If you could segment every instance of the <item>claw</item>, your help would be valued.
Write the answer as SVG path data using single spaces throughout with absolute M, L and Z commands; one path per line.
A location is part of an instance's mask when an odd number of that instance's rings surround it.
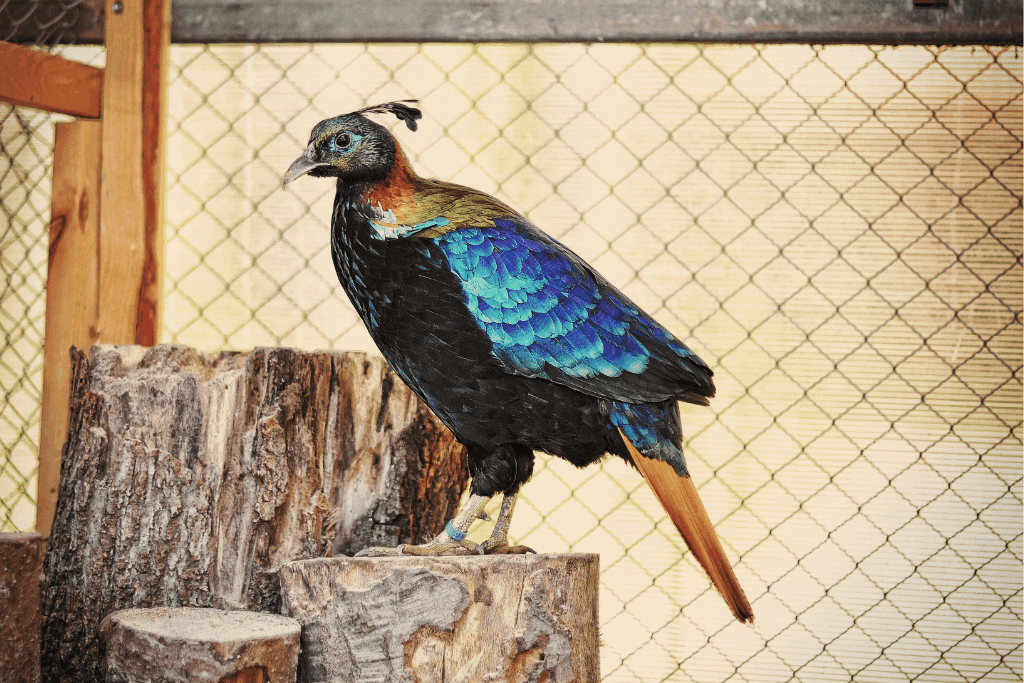
M 488 541 L 482 545 L 486 550 L 486 554 L 536 554 L 536 551 L 524 545 L 517 545 L 511 546 L 503 540 L 495 544 L 488 546 Z

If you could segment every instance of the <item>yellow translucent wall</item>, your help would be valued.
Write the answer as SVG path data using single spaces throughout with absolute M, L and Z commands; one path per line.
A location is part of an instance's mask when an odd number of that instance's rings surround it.
M 771 681 L 1020 680 L 1021 665 L 1021 62 L 1017 49 L 837 46 L 515 45 L 427 45 L 173 46 L 164 339 L 208 350 L 266 345 L 374 350 L 336 281 L 327 246 L 333 182 L 307 178 L 282 191 L 281 178 L 319 120 L 377 102 L 417 97 L 426 115 L 418 132 L 393 128 L 419 173 L 491 191 L 567 244 L 699 352 L 713 366 L 719 393 L 711 409 L 682 407 L 691 470 L 758 615 L 754 629 L 735 624 L 637 474 L 616 460 L 582 471 L 543 456 L 519 506 L 511 536 L 540 550 L 601 552 L 602 671 L 608 681 Z

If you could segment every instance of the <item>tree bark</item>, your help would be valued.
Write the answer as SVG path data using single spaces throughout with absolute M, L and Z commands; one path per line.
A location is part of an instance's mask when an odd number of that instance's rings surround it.
M 281 578 L 284 612 L 302 623 L 302 650 L 299 663 L 299 683 L 453 683 L 457 681 L 596 683 L 599 679 L 598 640 L 599 556 L 591 554 L 509 555 L 458 557 L 338 558 L 294 562 L 281 566 Z
M 89 357 L 73 349 L 69 429 L 63 452 L 58 502 L 46 559 L 42 609 L 42 680 L 86 682 L 100 680 L 101 649 L 96 630 L 101 620 L 115 610 L 133 607 L 196 606 L 278 612 L 280 601 L 277 568 L 284 562 L 402 542 L 422 543 L 437 534 L 455 512 L 468 475 L 463 448 L 379 358 L 362 354 L 266 349 L 203 356 L 182 346 L 98 346 Z
M 147 609 L 130 609 L 111 613 L 100 625 L 107 652 L 104 667 L 105 683 L 219 683 L 253 680 L 295 682 L 301 630 L 297 621 L 283 616 L 251 612 L 208 609 L 158 607 Z
M 7 683 L 38 683 L 40 677 L 39 660 L 40 602 L 41 572 L 45 546 L 42 536 L 37 533 L 2 533 L 0 537 L 0 681 Z

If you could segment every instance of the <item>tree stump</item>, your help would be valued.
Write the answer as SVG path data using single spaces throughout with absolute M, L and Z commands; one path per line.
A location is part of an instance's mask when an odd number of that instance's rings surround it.
M 69 430 L 63 451 L 58 501 L 46 560 L 42 607 L 42 680 L 84 682 L 100 680 L 101 651 L 96 629 L 102 619 L 115 610 L 133 607 L 194 606 L 277 612 L 281 601 L 276 570 L 282 562 L 357 550 L 366 546 L 425 541 L 437 534 L 456 509 L 468 475 L 463 448 L 380 358 L 357 353 L 303 352 L 287 349 L 257 349 L 251 352 L 202 355 L 182 346 L 99 346 L 87 357 L 73 349 Z
M 189 608 L 122 609 L 107 616 L 101 624 L 101 631 L 106 647 L 104 670 L 106 683 L 244 683 L 295 682 L 301 629 L 296 620 L 278 615 L 252 612 Z
M 298 680 L 302 683 L 333 683 L 341 681 L 443 683 L 459 681 L 595 683 L 599 680 L 598 617 L 599 559 L 593 554 L 449 557 L 331 558 L 287 563 L 280 568 L 284 612 L 302 623 L 302 647 Z
M 0 645 L 0 681 L 7 683 L 37 683 L 40 677 L 39 662 L 40 600 L 41 574 L 45 545 L 40 533 L 2 533 L 0 537 Z

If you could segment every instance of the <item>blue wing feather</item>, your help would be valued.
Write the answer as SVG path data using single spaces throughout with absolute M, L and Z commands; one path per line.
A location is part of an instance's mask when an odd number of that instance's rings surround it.
M 485 227 L 463 227 L 431 238 L 438 244 L 461 283 L 467 307 L 492 344 L 492 351 L 509 372 L 563 383 L 588 394 L 618 401 L 649 402 L 675 398 L 703 403 L 714 391 L 710 370 L 694 353 L 565 247 L 522 219 L 497 219 Z

